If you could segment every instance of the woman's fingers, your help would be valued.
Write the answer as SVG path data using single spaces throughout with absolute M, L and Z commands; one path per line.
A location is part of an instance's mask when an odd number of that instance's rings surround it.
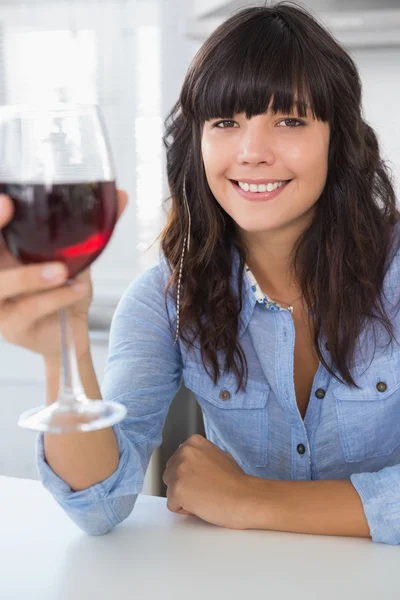
M 0 229 L 2 229 L 11 219 L 13 215 L 14 211 L 14 207 L 12 202 L 9 197 L 3 194 L 0 194 Z
M 17 337 L 20 332 L 28 329 L 37 321 L 61 309 L 72 305 L 81 299 L 87 292 L 89 288 L 88 284 L 84 283 L 65 285 L 55 290 L 47 291 L 24 297 L 14 299 L 3 302 L 0 309 L 0 330 L 3 336 L 11 341 L 13 337 Z
M 117 193 L 117 201 L 118 205 L 117 212 L 117 221 L 118 221 L 125 209 L 128 201 L 128 196 L 126 192 L 118 188 Z
M 47 264 L 35 265 L 0 270 L 0 301 L 16 297 L 25 294 L 37 292 L 64 283 L 68 277 L 68 270 L 63 263 L 45 263 Z

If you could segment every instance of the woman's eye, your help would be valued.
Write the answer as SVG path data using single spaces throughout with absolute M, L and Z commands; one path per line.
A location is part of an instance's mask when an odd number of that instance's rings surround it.
M 300 127 L 305 125 L 304 121 L 294 118 L 286 118 L 281 121 L 277 126 L 282 126 L 286 128 L 295 128 Z M 221 120 L 213 124 L 213 128 L 217 128 L 221 129 L 230 128 L 236 124 L 236 122 L 232 120 Z M 282 125 L 283 122 L 286 125 Z
M 289 118 L 286 119 L 285 119 L 279 123 L 279 127 L 282 123 L 286 123 L 288 124 L 284 126 L 290 128 L 295 128 L 300 126 L 304 126 L 306 124 L 305 123 L 297 119 Z
M 229 120 L 221 120 L 213 125 L 213 127 L 217 128 L 221 128 L 221 129 L 226 128 L 228 127 L 224 127 L 226 126 L 220 127 L 220 125 L 228 123 L 230 124 L 235 123 L 235 121 Z

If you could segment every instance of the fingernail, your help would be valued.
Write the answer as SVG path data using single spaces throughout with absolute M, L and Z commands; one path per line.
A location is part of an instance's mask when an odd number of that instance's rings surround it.
M 41 273 L 42 278 L 43 278 L 47 280 L 62 279 L 65 274 L 65 269 L 63 265 L 59 264 L 49 264 L 42 268 Z

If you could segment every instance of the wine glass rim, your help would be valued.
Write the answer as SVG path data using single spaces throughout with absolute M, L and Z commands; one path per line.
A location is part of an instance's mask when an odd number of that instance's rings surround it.
M 99 105 L 94 103 L 83 103 L 65 102 L 45 103 L 41 102 L 42 103 L 20 103 L 0 104 L 0 114 L 11 114 L 15 113 L 17 114 L 34 112 L 38 113 L 59 112 L 88 112 L 99 111 Z

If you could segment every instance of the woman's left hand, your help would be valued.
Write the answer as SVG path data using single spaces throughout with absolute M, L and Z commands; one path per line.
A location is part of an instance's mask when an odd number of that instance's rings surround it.
M 197 516 L 206 521 L 216 525 L 234 529 L 246 529 L 246 500 L 249 496 L 249 478 L 229 453 L 224 451 L 201 435 L 195 434 L 186 440 L 178 449 L 168 461 L 162 478 L 167 487 L 167 507 L 170 511 L 182 514 Z

